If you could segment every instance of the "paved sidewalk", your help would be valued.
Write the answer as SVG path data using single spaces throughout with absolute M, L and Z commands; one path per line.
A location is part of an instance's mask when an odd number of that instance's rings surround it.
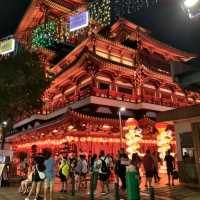
M 166 186 L 166 187 L 155 188 L 155 200 L 200 200 L 200 191 L 187 188 L 181 186 L 177 186 L 172 188 Z M 21 200 L 25 199 L 25 196 L 20 195 L 22 194 L 17 193 L 17 187 L 10 187 L 6 188 L 0 188 L 0 200 Z M 84 192 L 78 193 L 73 197 L 71 196 L 71 192 L 65 193 L 54 192 L 54 200 L 89 200 L 89 196 L 85 190 Z M 108 195 L 103 195 L 103 196 L 99 193 L 95 196 L 95 200 L 115 200 L 114 193 L 114 191 Z M 150 199 L 149 194 L 146 190 L 142 190 L 141 193 L 142 200 L 148 200 Z M 125 195 L 121 195 L 121 199 L 126 199 Z

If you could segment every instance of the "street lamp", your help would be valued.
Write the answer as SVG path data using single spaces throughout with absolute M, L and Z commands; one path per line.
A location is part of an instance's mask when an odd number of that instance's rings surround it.
M 4 133 L 5 130 L 4 130 L 6 127 L 8 123 L 6 122 L 8 121 L 2 121 L 4 122 L 0 123 L 0 150 L 3 150 L 4 142 L 5 138 Z
M 3 121 L 5 122 L 2 122 L 2 124 L 5 128 L 7 125 L 7 121 Z
M 122 146 L 123 132 L 122 125 L 121 113 L 127 110 L 126 109 L 125 107 L 121 107 L 119 110 L 118 115 L 119 115 L 119 119 L 120 131 L 120 149 Z
M 184 0 L 183 3 L 184 10 L 185 10 L 190 18 L 192 18 L 196 17 L 200 15 L 200 0 Z
M 184 5 L 188 8 L 190 8 L 196 5 L 199 1 L 200 0 L 185 0 L 184 3 Z

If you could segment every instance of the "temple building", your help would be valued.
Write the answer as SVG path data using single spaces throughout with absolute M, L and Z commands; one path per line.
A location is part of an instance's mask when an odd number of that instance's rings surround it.
M 142 139 L 140 143 L 140 152 L 144 153 L 146 149 L 157 150 L 157 133 L 155 126 L 157 113 L 200 103 L 200 93 L 184 90 L 175 83 L 170 74 L 170 62 L 186 62 L 194 58 L 194 54 L 184 52 L 169 46 L 151 37 L 150 31 L 127 20 L 120 18 L 116 22 L 111 22 L 111 15 L 110 0 L 95 1 L 90 3 L 85 0 L 33 0 L 20 23 L 15 34 L 16 39 L 28 48 L 32 48 L 37 51 L 45 67 L 47 76 L 52 77 L 52 82 L 49 88 L 44 93 L 43 98 L 45 103 L 43 109 L 31 116 L 27 114 L 20 116 L 13 129 L 6 137 L 7 147 L 12 148 L 15 153 L 24 152 L 40 152 L 45 147 L 51 148 L 56 153 L 67 153 L 71 151 L 78 152 L 81 148 L 85 153 L 90 151 L 98 153 L 102 148 L 108 153 L 115 155 L 121 146 L 126 147 L 124 135 L 127 131 L 125 127 L 125 120 L 129 117 L 133 117 L 138 121 L 138 125 L 142 130 Z M 78 30 L 70 31 L 72 17 L 82 13 L 89 11 L 89 21 L 88 25 Z M 174 153 L 176 148 L 173 125 L 169 125 L 168 129 L 172 130 L 173 139 L 170 145 Z M 127 110 L 121 113 L 123 130 L 120 129 L 119 111 L 123 106 Z M 121 133 L 123 137 L 122 142 L 120 138 Z

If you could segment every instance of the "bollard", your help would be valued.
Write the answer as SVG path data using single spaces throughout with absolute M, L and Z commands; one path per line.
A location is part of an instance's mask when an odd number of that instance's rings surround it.
M 94 200 L 94 174 L 92 171 L 91 175 L 90 184 L 90 200 Z
M 119 189 L 119 178 L 117 175 L 117 181 L 115 183 L 115 200 L 120 200 Z
M 155 200 L 155 195 L 154 188 L 152 187 L 149 188 L 150 200 Z
M 75 196 L 75 175 L 73 171 L 72 176 L 72 196 Z

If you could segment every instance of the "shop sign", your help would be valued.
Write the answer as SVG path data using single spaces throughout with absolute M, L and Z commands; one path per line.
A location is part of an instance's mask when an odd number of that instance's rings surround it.
M 4 40 L 0 41 L 0 55 L 4 55 L 12 52 L 15 50 L 15 39 L 6 39 L 8 40 Z

